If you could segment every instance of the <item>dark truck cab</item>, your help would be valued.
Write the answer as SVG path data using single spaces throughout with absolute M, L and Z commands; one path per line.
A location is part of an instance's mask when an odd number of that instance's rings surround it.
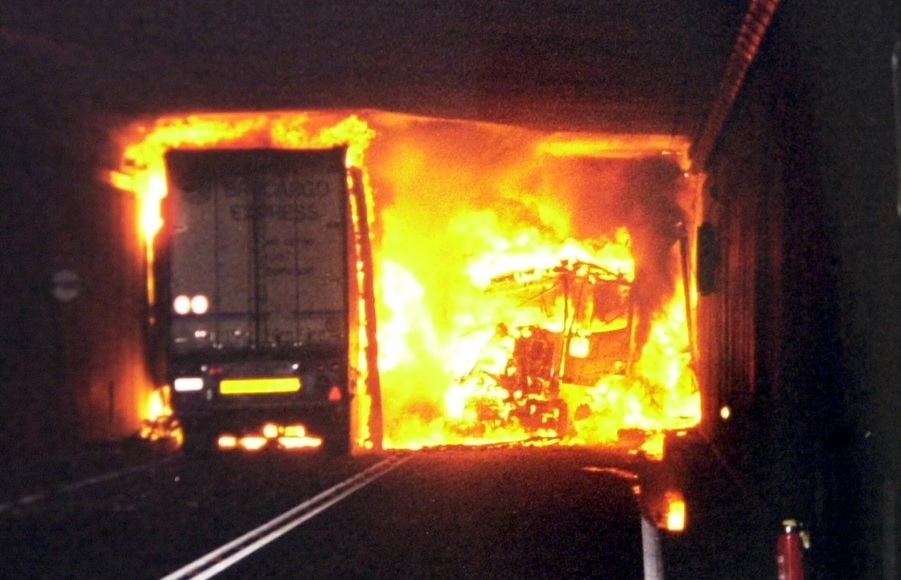
M 318 437 L 328 452 L 343 453 L 350 451 L 350 352 L 353 294 L 352 242 L 344 148 L 322 150 L 173 150 L 166 154 L 168 193 L 164 203 L 164 229 L 158 237 L 156 269 L 159 325 L 167 341 L 166 374 L 171 387 L 173 412 L 182 429 L 186 454 L 201 454 L 214 450 L 221 435 L 240 436 L 268 429 L 273 440 L 286 429 Z

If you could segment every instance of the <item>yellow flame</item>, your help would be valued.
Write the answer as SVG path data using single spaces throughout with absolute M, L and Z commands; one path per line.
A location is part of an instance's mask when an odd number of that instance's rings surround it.
M 151 421 L 155 421 L 167 415 L 171 415 L 171 409 L 168 400 L 168 388 L 160 388 L 152 390 L 147 396 L 147 401 L 145 406 L 144 415 L 145 419 Z

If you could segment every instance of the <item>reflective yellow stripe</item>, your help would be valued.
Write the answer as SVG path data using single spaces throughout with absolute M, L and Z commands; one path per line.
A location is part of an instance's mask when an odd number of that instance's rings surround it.
M 220 382 L 220 393 L 226 395 L 253 394 L 286 393 L 295 392 L 300 391 L 301 385 L 300 379 L 295 377 L 290 377 L 286 378 L 227 379 Z

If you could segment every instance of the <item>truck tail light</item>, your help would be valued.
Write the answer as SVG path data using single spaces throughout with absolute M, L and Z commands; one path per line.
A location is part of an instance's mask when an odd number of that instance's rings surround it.
M 343 394 L 341 390 L 338 386 L 332 386 L 328 394 L 328 400 L 331 402 L 337 402 L 343 400 Z
M 208 298 L 204 295 L 196 295 L 190 299 L 190 310 L 195 314 L 200 315 L 204 314 L 208 311 L 209 307 L 209 302 Z
M 202 315 L 207 313 L 209 309 L 209 300 L 206 295 L 199 294 L 192 297 L 187 295 L 180 295 L 174 298 L 173 303 L 173 309 L 177 315 L 187 315 L 192 313 L 196 315 Z
M 202 390 L 204 385 L 204 380 L 200 377 L 179 377 L 174 380 L 173 387 L 176 392 L 189 392 Z
M 173 309 L 177 314 L 182 315 L 186 315 L 190 313 L 191 309 L 191 300 L 189 296 L 183 295 L 178 295 L 173 301 Z

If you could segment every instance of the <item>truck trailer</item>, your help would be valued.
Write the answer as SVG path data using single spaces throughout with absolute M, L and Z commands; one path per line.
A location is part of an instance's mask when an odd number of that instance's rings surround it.
M 327 451 L 342 454 L 350 451 L 351 347 L 356 304 L 352 231 L 344 148 L 316 150 L 238 149 L 170 150 L 165 157 L 169 193 L 163 203 L 164 228 L 156 239 L 157 324 L 166 340 L 166 377 L 171 387 L 173 413 L 182 430 L 184 453 L 201 456 L 217 449 L 220 436 L 240 437 L 265 430 L 274 442 L 287 430 L 320 440 Z

